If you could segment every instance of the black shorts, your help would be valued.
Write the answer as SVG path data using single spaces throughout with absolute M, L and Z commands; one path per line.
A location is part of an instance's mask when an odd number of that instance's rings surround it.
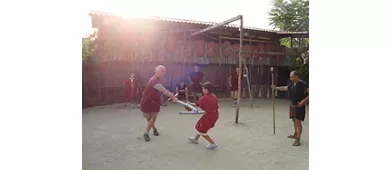
M 294 106 L 290 105 L 290 119 L 297 119 L 303 121 L 304 121 L 305 117 L 305 105 L 301 106 L 303 107 Z
M 185 94 L 186 93 L 179 93 L 178 96 L 178 100 L 185 100 L 186 99 Z

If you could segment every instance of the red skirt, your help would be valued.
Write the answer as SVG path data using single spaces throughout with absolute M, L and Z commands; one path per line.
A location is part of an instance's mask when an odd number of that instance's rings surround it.
M 193 91 L 198 93 L 202 93 L 202 85 L 200 83 L 196 83 L 196 82 L 192 84 Z
M 137 97 L 138 93 L 137 95 L 137 90 L 133 89 L 129 89 L 127 95 L 128 100 L 131 101 L 135 101 Z
M 230 88 L 231 91 L 238 91 L 238 84 L 232 84 L 232 86 Z
M 195 126 L 195 127 L 198 132 L 206 134 L 208 131 L 209 130 L 214 127 L 216 122 L 218 119 L 218 113 L 217 116 L 214 116 L 206 115 L 207 113 L 200 118 Z

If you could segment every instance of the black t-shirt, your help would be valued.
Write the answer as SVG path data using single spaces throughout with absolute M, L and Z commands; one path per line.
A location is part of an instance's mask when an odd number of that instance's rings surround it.
M 178 88 L 179 94 L 184 94 L 185 93 L 185 89 L 188 87 L 184 84 L 183 86 L 179 84 L 176 86 Z
M 288 91 L 289 91 L 292 104 L 295 105 L 299 103 L 301 101 L 306 97 L 309 95 L 305 92 L 309 87 L 307 83 L 303 81 L 301 81 L 295 84 L 293 83 L 291 83 L 288 87 Z

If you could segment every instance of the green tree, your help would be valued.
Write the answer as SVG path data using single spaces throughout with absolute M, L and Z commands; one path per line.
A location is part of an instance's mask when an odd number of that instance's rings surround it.
M 269 13 L 270 19 L 270 25 L 274 27 L 274 29 L 279 29 L 280 31 L 291 32 L 309 32 L 309 1 L 305 0 L 293 0 L 289 1 L 285 0 L 273 0 L 273 6 Z M 304 38 L 299 38 L 297 39 L 293 39 L 293 47 L 298 47 L 300 43 L 302 47 L 308 46 L 308 39 Z M 281 44 L 287 46 L 285 47 L 291 48 L 290 43 L 290 38 L 285 38 L 281 40 Z
M 269 13 L 270 25 L 274 27 L 274 29 L 279 29 L 280 31 L 291 32 L 309 32 L 309 0 L 273 0 L 273 6 Z M 304 80 L 308 81 L 308 73 L 309 75 L 308 66 L 304 64 L 300 54 L 297 54 L 293 56 L 288 56 L 288 64 L 290 70 L 296 70 L 300 72 Z M 309 38 L 293 38 L 291 47 L 291 38 L 284 38 L 280 40 L 280 44 L 286 46 L 287 48 L 300 47 L 309 47 Z
M 94 42 L 96 38 L 97 34 L 97 32 L 94 32 L 88 35 L 84 38 L 82 40 L 82 57 L 83 61 L 92 60 L 95 52 L 95 44 Z
M 306 0 L 293 0 L 289 1 L 285 0 L 274 0 L 273 3 L 273 7 L 269 13 L 270 17 L 270 25 L 283 31 L 298 32 L 302 32 L 309 31 L 309 2 Z

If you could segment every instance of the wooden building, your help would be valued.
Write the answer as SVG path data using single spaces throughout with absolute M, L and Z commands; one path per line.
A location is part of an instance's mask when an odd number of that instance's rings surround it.
M 166 66 L 167 70 L 165 85 L 172 90 L 180 80 L 188 81 L 188 75 L 191 71 L 194 64 L 198 64 L 201 71 L 206 74 L 206 79 L 214 84 L 219 91 L 219 97 L 229 95 L 228 76 L 236 67 L 238 62 L 239 40 L 239 25 L 227 25 L 194 37 L 188 38 L 191 33 L 215 24 L 211 22 L 156 17 L 138 18 L 127 18 L 108 13 L 94 11 L 90 13 L 93 28 L 97 28 L 98 35 L 95 41 L 96 49 L 95 64 L 83 64 L 83 92 L 87 101 L 87 106 L 120 102 L 124 98 L 122 81 L 127 78 L 131 72 L 135 72 L 143 87 L 153 74 L 155 65 L 162 64 Z M 262 91 L 264 95 L 270 83 L 270 67 L 274 66 L 277 73 L 289 72 L 286 66 L 286 48 L 280 45 L 279 40 L 285 37 L 308 36 L 308 33 L 288 33 L 249 27 L 244 27 L 244 63 L 249 69 L 249 74 L 255 97 Z M 286 83 L 287 78 L 283 76 L 277 76 L 278 84 Z

